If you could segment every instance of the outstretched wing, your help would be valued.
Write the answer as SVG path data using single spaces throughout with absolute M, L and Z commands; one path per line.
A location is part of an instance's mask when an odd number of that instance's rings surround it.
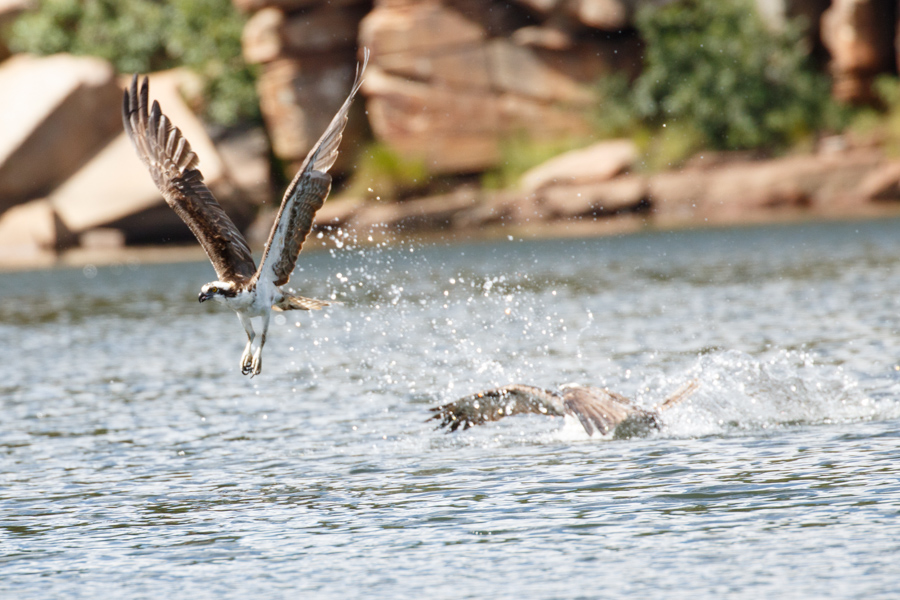
M 310 152 L 286 191 L 272 229 L 256 276 L 257 280 L 264 278 L 270 279 L 279 286 L 288 282 L 304 242 L 312 226 L 316 212 L 322 207 L 331 187 L 331 178 L 328 172 L 335 162 L 351 104 L 360 87 L 369 56 L 368 49 L 364 49 L 363 63 L 358 66 L 355 80 L 351 92 L 317 143 Z
M 473 394 L 447 404 L 430 409 L 435 413 L 429 420 L 441 420 L 437 428 L 447 428 L 452 432 L 461 427 L 465 430 L 474 425 L 479 425 L 489 421 L 496 421 L 508 416 L 529 413 L 556 416 L 565 415 L 561 396 L 553 392 L 532 386 L 514 384 Z
M 624 422 L 659 428 L 657 412 L 641 409 L 625 397 L 605 389 L 583 386 L 566 386 L 561 394 L 531 386 L 514 384 L 473 394 L 447 404 L 431 409 L 435 414 L 428 420 L 439 420 L 438 428 L 448 428 L 451 432 L 514 415 L 527 413 L 554 416 L 570 415 L 576 417 L 589 435 L 593 435 L 595 431 L 604 436 Z
M 152 107 L 148 108 L 149 84 L 146 76 L 138 90 L 138 76 L 134 75 L 129 89 L 125 90 L 123 104 L 123 125 L 139 156 L 148 168 L 154 181 L 167 203 L 188 226 L 205 250 L 214 267 L 219 281 L 240 281 L 249 279 L 255 273 L 255 265 L 249 248 L 241 233 L 224 211 L 203 181 L 203 176 L 197 168 L 198 159 L 187 140 L 161 111 L 158 102 L 154 101 Z

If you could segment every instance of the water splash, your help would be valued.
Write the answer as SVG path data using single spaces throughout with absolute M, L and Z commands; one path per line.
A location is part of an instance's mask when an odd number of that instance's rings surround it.
M 892 401 L 876 401 L 867 395 L 856 379 L 839 366 L 817 364 L 811 355 L 798 352 L 781 351 L 768 358 L 760 359 L 738 351 L 721 351 L 699 357 L 696 363 L 685 374 L 650 382 L 647 387 L 667 389 L 677 380 L 696 379 L 700 388 L 688 399 L 664 413 L 664 436 L 682 437 L 729 434 L 780 428 L 799 425 L 840 423 L 879 418 L 891 418 L 900 414 L 900 405 Z

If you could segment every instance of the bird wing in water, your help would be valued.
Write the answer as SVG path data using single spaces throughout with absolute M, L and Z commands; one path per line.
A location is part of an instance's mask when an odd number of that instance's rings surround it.
M 595 430 L 602 435 L 610 433 L 621 423 L 634 417 L 648 417 L 653 418 L 651 414 L 633 404 L 628 398 L 605 389 L 587 386 L 568 386 L 563 389 L 563 402 L 566 413 L 576 417 L 589 435 L 593 435 Z
M 469 395 L 447 404 L 430 409 L 435 413 L 429 420 L 440 420 L 438 428 L 447 428 L 452 432 L 461 427 L 465 430 L 474 425 L 479 425 L 489 421 L 496 421 L 508 416 L 528 413 L 559 416 L 565 415 L 562 398 L 559 394 L 536 387 L 518 384 L 514 384 Z
M 671 408 L 688 398 L 699 389 L 699 383 L 697 379 L 692 379 L 681 386 L 661 403 L 655 407 L 655 410 L 661 412 Z
M 241 282 L 252 277 L 256 269 L 250 250 L 243 236 L 219 204 L 204 182 L 201 172 L 197 169 L 198 159 L 180 130 L 172 125 L 156 101 L 149 107 L 149 84 L 146 76 L 138 89 L 138 76 L 134 75 L 129 88 L 124 93 L 122 118 L 124 128 L 166 202 L 187 225 L 203 247 L 214 267 L 219 280 Z
M 310 152 L 286 191 L 266 245 L 255 279 L 268 277 L 278 286 L 287 283 L 295 266 L 303 244 L 312 227 L 316 212 L 322 207 L 331 187 L 331 176 L 327 173 L 336 160 L 343 131 L 347 123 L 351 104 L 362 83 L 362 77 L 368 61 L 369 53 L 365 48 L 362 65 L 358 66 L 356 77 L 350 93 L 317 143 Z

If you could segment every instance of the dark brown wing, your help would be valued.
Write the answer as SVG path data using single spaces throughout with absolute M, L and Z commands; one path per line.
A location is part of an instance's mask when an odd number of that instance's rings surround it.
M 250 250 L 243 236 L 224 211 L 203 181 L 203 176 L 197 168 L 198 159 L 187 140 L 161 111 L 156 100 L 148 110 L 149 82 L 145 76 L 138 91 L 138 76 L 134 75 L 129 89 L 124 92 L 123 111 L 123 125 L 139 156 L 148 168 L 152 178 L 168 204 L 187 225 L 203 247 L 214 267 L 219 280 L 242 282 L 251 278 L 256 269 Z
M 358 67 L 355 81 L 349 95 L 317 143 L 310 152 L 286 191 L 277 215 L 255 278 L 269 278 L 279 286 L 287 283 L 295 266 L 304 241 L 312 227 L 315 214 L 322 206 L 330 190 L 331 178 L 327 172 L 335 162 L 351 104 L 360 87 L 369 56 L 368 50 L 364 49 L 363 63 Z
M 530 413 L 557 416 L 564 416 L 564 411 L 561 396 L 554 392 L 531 386 L 516 384 L 488 390 L 470 395 L 450 403 L 430 409 L 435 413 L 429 420 L 441 420 L 437 428 L 447 428 L 452 432 L 461 427 L 465 430 L 474 425 L 479 425 L 489 421 L 496 421 L 511 415 Z
M 582 386 L 570 386 L 563 390 L 563 403 L 566 413 L 577 417 L 588 434 L 592 436 L 595 430 L 604 436 L 612 431 L 621 423 L 636 416 L 642 416 L 651 414 L 635 405 L 625 397 L 605 389 Z

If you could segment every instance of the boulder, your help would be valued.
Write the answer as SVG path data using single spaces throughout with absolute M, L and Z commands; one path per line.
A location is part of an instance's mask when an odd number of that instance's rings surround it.
M 245 61 L 252 63 L 262 63 L 285 57 L 295 57 L 313 53 L 323 53 L 355 47 L 359 23 L 367 11 L 366 6 L 340 6 L 325 5 L 299 14 L 286 15 L 278 8 L 270 7 L 262 9 L 249 19 L 242 33 L 242 45 Z
M 121 130 L 121 90 L 116 83 L 111 65 L 101 59 L 60 54 L 43 58 L 21 55 L 11 58 L 0 65 L 0 103 L 0 200 L 0 212 L 20 202 L 46 195 L 75 172 Z
M 433 0 L 401 5 L 381 4 L 360 24 L 360 43 L 372 49 L 372 63 L 363 86 L 372 131 L 377 138 L 407 159 L 421 160 L 432 174 L 477 172 L 495 166 L 501 159 L 501 140 L 521 135 L 541 139 L 580 135 L 588 126 L 586 113 L 592 97 L 587 87 L 545 64 L 533 48 L 502 38 L 489 38 L 487 30 L 453 7 Z M 493 28 L 518 27 L 515 11 L 511 11 Z
M 507 40 L 495 39 L 487 45 L 490 75 L 493 87 L 501 93 L 509 93 L 543 102 L 576 105 L 587 108 L 594 97 L 583 87 L 565 75 L 546 66 L 531 49 L 513 44 Z
M 265 64 L 257 83 L 261 109 L 271 141 L 274 154 L 287 163 L 285 175 L 290 177 L 328 126 L 350 91 L 356 74 L 355 50 L 350 49 L 343 53 L 333 52 L 314 61 L 290 58 L 281 58 Z M 332 173 L 340 173 L 352 166 L 355 155 L 353 151 L 354 141 L 361 138 L 365 129 L 364 106 L 358 100 L 351 109 L 351 115 L 344 133 L 339 156 Z
M 564 0 L 517 0 L 517 2 L 544 16 L 548 15 L 564 2 Z
M 11 258 L 39 255 L 48 252 L 52 253 L 72 244 L 74 239 L 57 217 L 49 201 L 42 199 L 18 205 L 0 215 L 0 263 L 9 263 Z
M 397 7 L 388 7 L 378 6 L 361 21 L 358 38 L 360 45 L 368 47 L 374 58 L 396 53 L 432 54 L 443 48 L 452 48 L 479 43 L 486 38 L 486 32 L 478 23 L 471 21 L 456 11 L 433 0 Z
M 284 41 L 283 55 L 298 55 L 329 52 L 342 49 L 356 49 L 359 24 L 369 11 L 367 4 L 357 5 L 345 5 L 325 3 L 320 6 L 306 13 L 289 15 L 284 22 L 281 32 L 281 37 Z
M 406 158 L 423 161 L 430 172 L 437 173 L 477 171 L 496 163 L 500 159 L 499 138 L 499 107 L 496 98 L 488 94 L 455 90 L 388 75 L 373 65 L 367 73 L 363 88 L 368 100 L 367 105 L 370 123 L 375 134 Z
M 859 196 L 868 200 L 883 201 L 896 201 L 900 200 L 900 161 L 892 161 L 875 169 L 864 177 L 860 183 L 857 189 Z
M 452 228 L 455 216 L 476 206 L 479 200 L 476 190 L 463 188 L 450 194 L 396 203 L 371 204 L 360 209 L 352 218 L 350 223 L 352 228 L 359 232 L 365 232 L 382 226 L 392 231 L 440 230 Z
M 608 180 L 631 167 L 639 154 L 632 140 L 620 139 L 600 142 L 585 148 L 564 153 L 527 171 L 521 179 L 520 187 L 528 193 L 551 185 L 580 184 Z
M 758 215 L 786 209 L 825 214 L 834 214 L 850 203 L 859 204 L 859 187 L 861 181 L 885 163 L 879 152 L 859 151 L 833 155 L 793 156 L 772 160 L 726 164 L 716 169 L 688 169 L 659 173 L 649 178 L 649 196 L 653 214 L 663 225 L 688 222 L 707 222 L 730 223 L 754 220 Z
M 648 205 L 648 187 L 644 176 L 627 175 L 602 182 L 577 185 L 561 185 L 544 188 L 538 194 L 540 205 L 547 216 L 553 218 L 601 217 L 611 216 L 624 211 L 635 211 Z
M 432 85 L 450 88 L 488 91 L 492 85 L 492 81 L 487 49 L 484 44 L 477 44 L 446 48 L 428 54 L 405 52 L 395 53 L 377 57 L 377 66 L 387 74 L 401 77 L 414 81 L 427 82 Z
M 454 227 L 459 230 L 476 230 L 483 227 L 501 224 L 506 225 L 521 225 L 538 223 L 547 219 L 546 210 L 538 204 L 536 196 L 511 190 L 500 190 L 484 193 L 481 202 L 467 210 L 461 212 L 454 215 L 453 220 Z
M 230 133 L 227 137 L 217 140 L 215 145 L 229 179 L 240 191 L 243 197 L 256 207 L 266 204 L 277 205 L 280 201 L 280 196 L 276 197 L 272 188 L 271 173 L 270 150 L 267 134 L 260 126 L 249 129 Z
M 285 20 L 285 16 L 282 10 L 272 7 L 266 7 L 255 13 L 247 22 L 242 31 L 242 52 L 244 60 L 248 63 L 253 64 L 269 62 L 278 58 L 284 48 L 284 41 L 282 37 L 282 30 Z
M 129 243 L 156 241 L 167 239 L 190 240 L 192 236 L 186 227 L 164 201 L 125 133 L 121 133 L 81 169 L 48 197 L 50 203 L 66 229 L 77 235 L 103 226 L 121 230 Z M 200 159 L 200 166 L 207 184 L 239 226 L 247 225 L 250 213 L 242 203 L 235 187 L 226 176 L 223 163 L 202 124 L 186 105 L 179 94 L 179 83 L 185 75 L 181 70 L 150 75 L 150 97 L 159 101 L 162 110 L 183 133 Z
M 554 51 L 564 51 L 570 49 L 575 43 L 572 35 L 567 31 L 559 27 L 530 25 L 521 28 L 515 31 L 511 37 L 511 41 L 520 46 L 524 46 Z
M 893 13 L 896 6 L 895 0 L 835 0 L 822 16 L 821 25 L 822 42 L 831 54 L 830 69 L 834 78 L 833 93 L 837 99 L 845 102 L 866 103 L 876 100 L 871 85 L 876 75 L 894 69 L 895 61 L 893 44 L 896 24 L 893 20 L 885 19 L 885 15 Z
M 284 12 L 290 12 L 306 10 L 325 5 L 335 6 L 364 5 L 369 4 L 371 0 L 232 0 L 233 5 L 243 12 L 254 12 L 269 7 L 274 7 L 279 9 Z
M 632 2 L 625 2 L 621 0 L 568 0 L 564 6 L 566 12 L 583 24 L 593 28 L 610 31 L 623 29 L 629 26 L 633 17 Z

